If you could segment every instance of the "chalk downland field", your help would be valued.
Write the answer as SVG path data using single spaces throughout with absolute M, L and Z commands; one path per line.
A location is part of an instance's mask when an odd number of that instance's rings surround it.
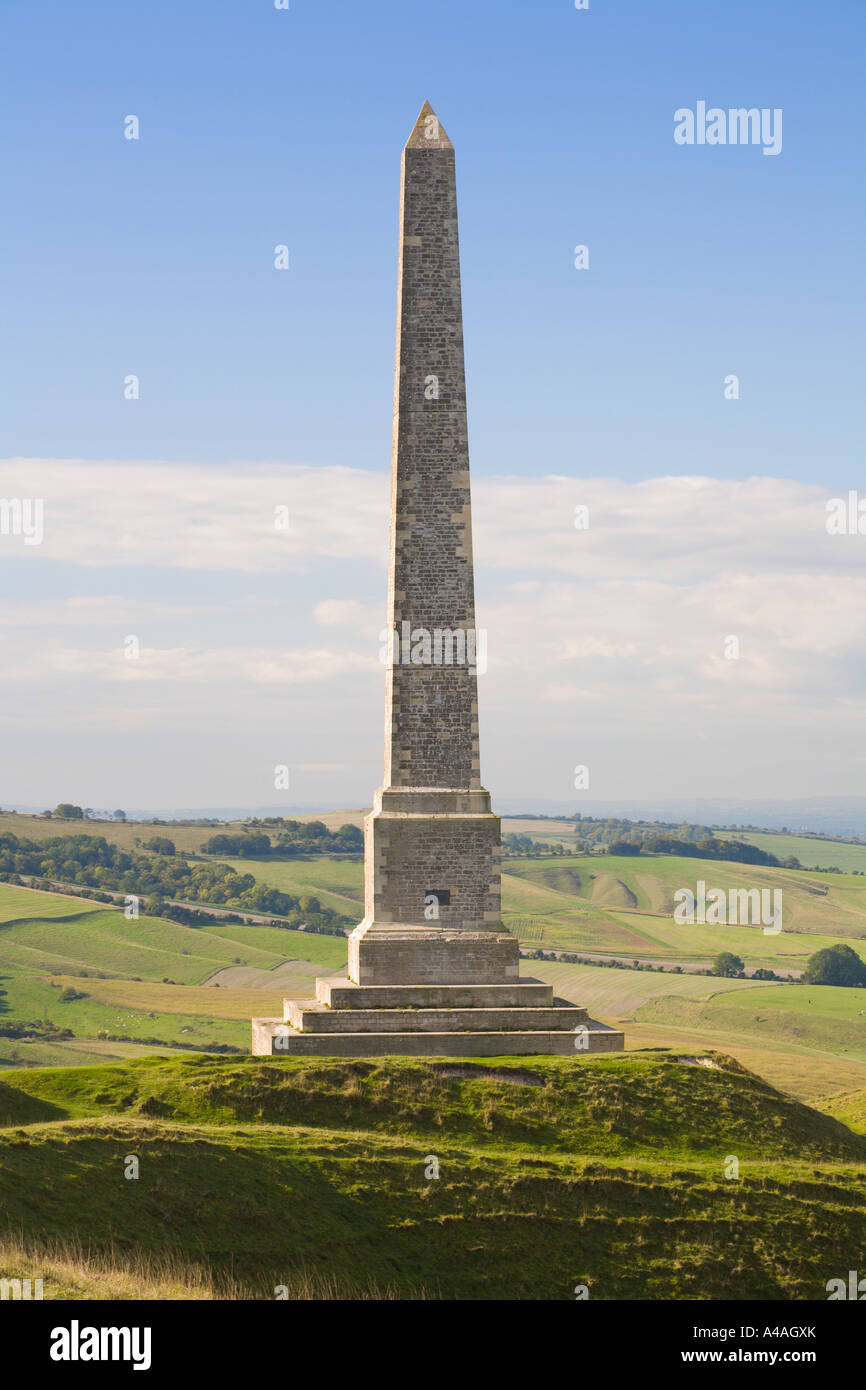
M 126 919 L 121 910 L 77 898 L 0 885 L 0 1067 L 90 1062 L 106 1055 L 124 1057 L 157 1047 L 225 1045 L 246 1051 L 250 1043 L 250 1020 L 254 1014 L 281 1013 L 284 994 L 302 998 L 313 994 L 316 973 L 334 973 L 346 962 L 345 945 L 341 939 L 273 928 L 218 923 L 192 928 L 159 918 Z M 72 1030 L 74 1039 L 2 1037 L 3 1024 L 36 1021 Z M 61 997 L 68 990 L 77 997 Z
M 575 952 L 593 952 L 675 963 L 681 960 L 708 966 L 719 951 L 730 950 L 742 956 L 748 966 L 800 972 L 811 954 L 822 947 L 844 941 L 866 959 L 866 879 L 853 875 L 823 875 L 666 855 L 633 857 L 600 855 L 568 858 L 507 859 L 502 867 L 503 920 L 520 937 L 530 922 L 534 931 L 524 937 L 528 944 Z M 296 895 L 313 894 L 324 904 L 359 921 L 363 914 L 363 863 L 323 857 L 286 861 L 247 859 L 228 862 L 265 883 Z M 675 891 L 685 887 L 694 892 L 700 879 L 710 888 L 781 891 L 784 929 L 777 935 L 765 935 L 762 925 L 720 926 L 674 922 Z
M 534 905 L 540 915 L 556 915 L 576 906 L 614 908 L 619 922 L 628 908 L 642 916 L 659 916 L 663 935 L 664 923 L 681 934 L 689 929 L 673 922 L 676 891 L 684 888 L 694 892 L 699 880 L 709 888 L 776 890 L 782 892 L 783 934 L 830 935 L 835 939 L 866 939 L 866 878 L 851 874 L 812 874 L 802 871 L 666 855 L 618 856 L 602 855 L 569 858 L 511 859 L 504 862 L 503 900 L 506 914 L 514 909 L 510 895 L 516 891 L 515 878 L 537 890 L 535 900 L 522 888 L 519 908 Z M 768 936 L 763 942 L 773 948 L 777 940 Z M 701 925 L 698 930 L 706 934 L 714 929 Z M 551 892 L 560 896 L 556 906 L 550 896 Z
M 781 860 L 794 855 L 804 866 L 816 866 L 824 868 L 836 868 L 848 874 L 856 870 L 866 874 L 866 845 L 861 845 L 799 835 L 767 832 L 738 832 L 737 837 L 745 842 L 774 855 Z
M 531 961 L 531 974 L 553 985 L 559 997 L 587 1006 L 591 1014 L 624 1030 L 627 1051 L 650 1047 L 723 1049 L 780 1090 L 829 1112 L 835 1098 L 866 1086 L 866 1011 L 866 990 L 768 984 L 764 982 Z
M 46 1296 L 63 1299 L 272 1297 L 278 1284 L 298 1298 L 572 1298 L 579 1281 L 598 1299 L 705 1298 L 776 1300 L 825 1298 L 826 1280 L 859 1266 L 866 1233 L 866 992 L 531 960 L 522 967 L 609 1024 L 623 1024 L 628 1052 L 614 1057 L 492 1059 L 488 1062 L 254 1058 L 176 1049 L 248 1048 L 251 1016 L 280 1012 L 283 996 L 310 997 L 316 973 L 335 974 L 346 964 L 345 940 L 266 926 L 213 922 L 193 929 L 157 917 L 127 921 L 119 908 L 0 884 L 0 1023 L 47 1020 L 75 1036 L 0 1037 L 0 1204 L 10 1235 L 0 1247 L 0 1277 L 47 1277 Z M 527 946 L 707 965 L 720 949 L 735 949 L 748 963 L 798 967 L 821 945 L 844 940 L 866 953 L 866 880 L 687 859 L 549 856 L 505 861 L 505 920 L 541 928 Z M 673 892 L 701 879 L 713 887 L 783 886 L 785 932 L 770 938 L 757 928 L 678 927 L 671 918 Z M 235 860 L 236 868 L 361 920 L 361 860 Z M 133 1203 L 118 1176 L 118 1154 L 147 1153 Z M 732 1152 L 742 1165 L 737 1183 L 724 1176 Z M 440 1161 L 439 1179 L 424 1176 L 431 1153 Z
M 823 1105 L 834 1095 L 855 1093 L 866 1084 L 861 1038 L 866 1029 L 866 993 L 842 989 L 838 1007 L 831 1006 L 832 990 L 763 985 L 757 997 L 754 983 L 669 973 L 676 962 L 708 966 L 719 949 L 732 949 L 750 966 L 799 971 L 816 948 L 842 940 L 866 955 L 866 879 L 851 875 L 821 875 L 665 856 L 598 856 L 507 859 L 503 878 L 505 919 L 519 935 L 531 923 L 525 945 L 666 963 L 668 974 L 526 961 L 523 972 L 552 980 L 560 996 L 585 1005 L 602 1021 L 625 1027 L 626 1047 L 712 1047 L 728 1052 L 786 1092 Z M 195 929 L 147 916 L 128 922 L 120 910 L 74 897 L 0 885 L 0 1021 L 48 1020 L 73 1032 L 73 1039 L 0 1037 L 0 1067 L 22 1068 L 63 1062 L 74 1065 L 174 1048 L 248 1047 L 251 1017 L 281 1012 L 283 997 L 311 997 L 316 974 L 340 973 L 346 962 L 345 940 L 265 926 L 213 922 Z M 782 886 L 785 930 L 773 938 L 757 927 L 678 926 L 672 919 L 673 892 L 700 879 L 719 887 Z M 362 917 L 363 867 L 360 860 L 312 856 L 304 860 L 233 860 L 236 867 L 297 896 L 312 895 L 357 921 Z M 112 824 L 92 827 L 103 834 L 147 837 L 147 827 Z M 70 832 L 81 823 L 35 822 L 45 828 Z M 17 834 L 28 834 L 33 818 L 12 817 Z M 334 813 L 335 825 L 351 819 L 349 813 Z M 207 839 L 209 828 L 195 828 L 195 834 Z
M 361 859 L 339 858 L 318 855 L 303 859 L 280 860 L 221 857 L 220 862 L 227 863 L 238 873 L 250 873 L 270 886 L 299 898 L 309 895 L 318 898 L 322 905 L 349 917 L 355 925 L 363 916 L 364 871 Z
M 822 1299 L 827 1279 L 856 1266 L 866 1242 L 866 1138 L 779 1093 L 722 1056 L 647 1054 L 602 1058 L 495 1059 L 488 1062 L 232 1058 L 146 1059 L 107 1066 L 5 1072 L 0 1084 L 0 1206 L 11 1231 L 24 1231 L 30 1252 L 73 1247 L 86 1236 L 91 1261 L 109 1266 L 115 1279 L 160 1259 L 185 1272 L 182 1284 L 212 1289 L 230 1274 L 239 1292 L 273 1299 L 275 1286 L 315 1277 L 338 1299 L 354 1296 L 360 1269 L 381 1296 L 573 1300 L 575 1283 L 587 1283 L 592 1299 Z M 119 1154 L 144 1155 L 134 1201 L 119 1174 Z M 21 1276 L 21 1260 L 0 1254 L 3 1276 Z M 726 1179 L 725 1165 L 731 1153 L 739 1155 L 739 1181 Z M 438 1156 L 438 1177 L 428 1177 L 430 1154 Z

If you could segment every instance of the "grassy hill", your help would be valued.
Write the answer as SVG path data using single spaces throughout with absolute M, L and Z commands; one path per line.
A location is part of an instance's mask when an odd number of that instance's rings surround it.
M 667 855 L 632 857 L 602 855 L 505 860 L 502 874 L 503 919 L 517 935 L 532 941 L 547 948 L 676 962 L 687 960 L 708 965 L 720 950 L 733 950 L 751 966 L 800 972 L 809 956 L 822 947 L 844 941 L 866 958 L 866 879 L 852 875 L 829 876 Z M 272 886 L 294 894 L 313 893 L 326 905 L 359 920 L 363 912 L 363 863 L 323 856 L 302 860 L 281 861 L 248 859 L 227 862 Z M 673 920 L 674 894 L 679 888 L 695 889 L 699 879 L 711 887 L 781 890 L 784 930 L 777 936 L 765 936 L 760 926 L 680 925 Z
M 824 1107 L 826 1113 L 839 1120 L 855 1132 L 866 1135 L 866 1088 L 858 1091 L 834 1097 Z
M 118 909 L 72 897 L 0 885 L 0 1068 L 90 1064 L 179 1048 L 249 1048 L 249 1018 L 280 1012 L 283 997 L 310 997 L 316 973 L 337 973 L 346 963 L 343 939 L 218 921 L 194 928 L 159 919 L 126 920 Z M 610 957 L 707 966 L 720 949 L 734 949 L 750 965 L 797 971 L 817 948 L 843 939 L 866 955 L 866 880 L 855 875 L 822 875 L 666 856 L 550 856 L 539 859 L 508 859 L 503 880 L 505 919 L 519 935 L 531 924 L 528 945 Z M 788 1093 L 823 1106 L 832 1096 L 854 1094 L 866 1087 L 864 991 L 790 988 L 677 974 L 586 967 L 531 961 L 523 969 L 553 982 L 560 996 L 586 1006 L 602 1021 L 625 1024 L 626 1047 L 681 1046 L 726 1051 Z M 702 878 L 712 886 L 782 886 L 785 930 L 777 937 L 765 937 L 760 928 L 679 926 L 671 919 L 673 892 Z M 235 866 L 295 895 L 307 893 L 359 920 L 362 912 L 363 866 L 359 860 L 313 856 L 294 860 L 237 860 Z M 49 1021 L 75 1034 L 71 1039 L 3 1037 L 3 1022 Z M 93 828 L 128 835 L 137 827 L 113 825 Z M 21 834 L 33 818 L 15 817 Z M 81 997 L 62 1000 L 64 989 Z
M 355 923 L 363 918 L 364 868 L 361 859 L 334 858 L 318 854 L 307 859 L 269 860 L 222 858 L 221 862 L 227 863 L 239 873 L 250 873 L 269 885 L 297 897 L 309 894 L 317 897 L 323 905 L 349 917 Z
M 650 961 L 708 966 L 719 951 L 730 950 L 741 956 L 749 968 L 769 968 L 781 973 L 800 972 L 811 954 L 825 946 L 844 941 L 866 959 L 866 879 L 852 875 L 823 875 L 666 855 L 632 857 L 603 855 L 567 858 L 506 859 L 503 874 L 503 916 L 508 926 L 536 946 Z M 700 879 L 710 888 L 780 890 L 784 927 L 779 935 L 765 935 L 761 926 L 722 926 L 677 923 L 673 917 L 676 890 L 688 887 L 693 893 Z
M 249 1048 L 250 1018 L 255 1014 L 281 1012 L 283 995 L 312 995 L 315 974 L 336 972 L 345 962 L 345 943 L 339 939 L 271 928 L 218 923 L 193 928 L 155 917 L 127 920 L 121 910 L 70 897 L 0 884 L 0 1066 L 94 1061 L 104 1054 L 107 1039 L 125 1039 L 132 1046 L 137 1042 Z M 15 1039 L 2 1036 L 3 1021 L 28 1022 L 47 1021 L 74 1032 L 76 1041 Z M 236 980 L 255 977 L 255 987 L 235 989 Z M 129 1055 L 126 1045 L 115 1041 L 115 1056 Z M 63 990 L 72 989 L 80 998 L 62 1000 Z M 82 1054 L 81 1039 L 89 1046 Z
M 589 1008 L 590 1013 L 624 1029 L 628 1050 L 656 1046 L 723 1049 L 784 1092 L 832 1112 L 833 1097 L 866 1087 L 866 990 L 796 985 L 766 985 L 759 982 L 531 961 L 532 974 L 552 984 L 559 996 Z
M 836 868 L 851 874 L 855 869 L 866 874 L 866 845 L 859 845 L 788 833 L 766 831 L 762 832 L 737 832 L 736 838 L 783 859 L 794 855 L 803 865 Z
M 227 1058 L 147 1059 L 104 1067 L 6 1072 L 0 1088 L 0 1206 L 11 1229 L 23 1232 L 32 1250 L 87 1239 L 91 1260 L 172 1260 L 186 1270 L 204 1267 L 216 1282 L 228 1272 L 248 1291 L 272 1298 L 275 1285 L 303 1278 L 325 1280 L 336 1296 L 349 1296 L 361 1271 L 377 1288 L 412 1297 L 572 1299 L 575 1282 L 588 1283 L 593 1299 L 704 1298 L 760 1299 L 823 1298 L 826 1278 L 856 1265 L 866 1241 L 866 1138 L 779 1093 L 726 1058 L 651 1054 L 585 1059 L 497 1059 L 488 1063 Z M 140 1179 L 123 1180 L 126 1154 L 139 1155 Z M 724 1176 L 732 1155 L 739 1160 L 739 1179 Z M 426 1178 L 432 1155 L 439 1163 L 439 1179 Z
M 504 878 L 510 881 L 503 894 L 507 912 L 510 908 L 509 891 L 521 893 L 520 905 L 543 914 L 567 911 L 568 904 L 561 901 L 562 896 L 580 899 L 584 904 L 672 918 L 676 890 L 689 887 L 693 892 L 699 879 L 711 887 L 781 890 L 785 933 L 832 934 L 854 938 L 866 937 L 866 879 L 853 875 L 820 875 L 800 871 L 669 855 L 614 856 L 602 855 L 563 858 L 509 859 L 504 863 Z M 510 882 L 516 878 L 529 887 L 529 891 Z M 558 904 L 549 894 L 559 895 Z
M 104 821 L 50 818 L 22 813 L 0 812 L 0 834 L 15 834 L 20 838 L 38 840 L 59 836 L 84 834 L 103 837 L 127 850 L 133 849 L 138 841 L 145 842 L 155 836 L 167 836 L 172 839 L 178 850 L 187 853 L 198 853 L 203 843 L 219 831 L 233 829 L 238 827 L 221 825 L 217 827 L 172 825 L 168 827 L 135 822 Z

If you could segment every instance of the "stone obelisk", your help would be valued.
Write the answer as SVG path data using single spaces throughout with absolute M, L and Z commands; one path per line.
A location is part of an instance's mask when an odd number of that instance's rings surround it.
M 477 687 L 477 665 L 487 647 L 475 627 L 469 464 L 454 148 L 434 112 L 425 104 L 403 152 L 402 166 L 392 469 L 390 562 L 388 608 L 391 643 L 386 685 L 385 776 L 366 827 L 365 919 L 350 937 L 349 976 L 358 983 L 504 983 L 518 978 L 517 940 L 502 931 L 500 917 L 500 824 L 480 783 Z
M 430 105 L 425 103 L 403 153 L 392 472 L 384 781 L 365 823 L 365 916 L 349 937 L 347 976 L 316 981 L 316 1001 L 285 1001 L 284 1019 L 253 1019 L 253 1053 L 334 1055 L 495 1055 L 620 1050 L 623 1034 L 589 1020 L 586 1010 L 554 998 L 551 985 L 519 977 L 519 941 L 502 926 L 500 899 L 500 823 L 480 782 L 477 677 L 487 646 L 475 626 L 470 491 L 454 149 Z

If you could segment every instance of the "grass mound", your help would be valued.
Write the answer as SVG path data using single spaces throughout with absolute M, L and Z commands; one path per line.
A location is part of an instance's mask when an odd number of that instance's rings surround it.
M 35 1070 L 7 1075 L 6 1091 L 20 1094 L 22 1104 L 48 1103 L 57 1119 L 139 1113 L 183 1124 L 230 1124 L 303 1125 L 398 1136 L 448 1136 L 485 1146 L 505 1144 L 575 1154 L 685 1153 L 708 1154 L 731 1150 L 754 1156 L 795 1156 L 834 1161 L 866 1159 L 866 1141 L 832 1118 L 783 1095 L 727 1057 L 715 1057 L 716 1067 L 697 1067 L 674 1056 L 654 1053 L 601 1057 L 580 1062 L 559 1058 L 533 1057 L 531 1071 L 541 1085 L 518 1084 L 528 1072 L 525 1063 L 497 1058 L 465 1066 L 400 1059 L 145 1058 L 111 1066 Z
M 146 1058 L 109 1066 L 19 1071 L 5 1081 L 11 1124 L 0 1131 L 0 1206 L 11 1231 L 43 1255 L 84 1246 L 90 1263 L 80 1276 L 91 1297 L 213 1297 L 234 1280 L 232 1296 L 274 1298 L 281 1287 L 291 1297 L 573 1298 L 574 1283 L 588 1283 L 593 1298 L 824 1298 L 826 1280 L 854 1266 L 866 1242 L 866 1137 L 782 1095 L 726 1057 L 652 1053 L 611 1057 L 417 1061 L 413 1059 Z M 124 1294 L 136 1272 L 155 1270 L 158 1294 Z M 58 1278 L 56 1297 L 83 1297 L 68 1270 Z M 127 1177 L 130 1157 L 137 1158 L 137 1178 Z
M 823 1104 L 822 1108 L 826 1113 L 840 1121 L 853 1131 L 860 1134 L 866 1135 L 866 1089 L 833 1097 Z

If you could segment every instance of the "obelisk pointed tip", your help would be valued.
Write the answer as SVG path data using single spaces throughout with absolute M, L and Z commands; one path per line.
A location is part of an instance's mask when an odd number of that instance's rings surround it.
M 429 102 L 425 101 L 405 148 L 448 149 L 453 148 L 450 140 Z

